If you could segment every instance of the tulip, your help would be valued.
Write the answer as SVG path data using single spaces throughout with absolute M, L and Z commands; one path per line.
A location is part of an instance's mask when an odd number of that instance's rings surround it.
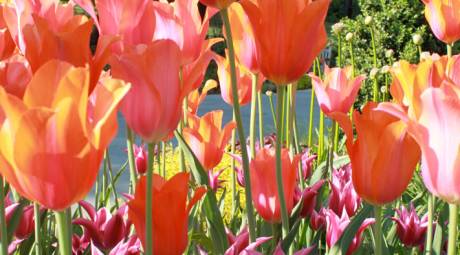
M 88 96 L 90 73 L 89 68 L 76 68 L 67 63 L 54 60 L 47 63 L 36 72 L 25 90 L 23 102 L 13 95 L 9 95 L 0 86 L 0 139 L 2 143 L 0 147 L 0 172 L 11 186 L 22 196 L 32 201 L 37 202 L 47 208 L 55 210 L 62 210 L 83 199 L 92 187 L 96 178 L 105 150 L 116 133 L 117 126 L 116 109 L 121 99 L 129 90 L 129 86 L 124 84 L 120 81 L 109 79 L 102 80 Z
M 0 86 L 3 86 L 7 93 L 14 95 L 19 98 L 22 98 L 24 94 L 27 85 L 30 81 L 32 77 L 32 73 L 30 67 L 28 63 L 22 56 L 18 55 L 14 55 L 8 59 L 0 62 Z
M 300 212 L 300 216 L 304 218 L 309 217 L 313 212 L 316 206 L 317 202 L 317 197 L 318 193 L 324 182 L 324 180 L 320 180 L 311 186 L 306 188 L 302 191 L 297 187 L 295 191 L 294 200 L 294 204 L 297 204 L 300 200 L 302 204 L 302 206 Z
M 231 84 L 231 75 L 230 68 L 229 59 L 218 56 L 216 61 L 218 68 L 217 72 L 219 79 L 220 89 L 223 100 L 229 105 L 233 105 L 233 100 Z M 245 105 L 251 102 L 252 90 L 252 73 L 242 65 L 237 62 L 236 65 L 237 87 L 238 91 L 238 97 L 240 105 Z M 258 76 L 257 91 L 261 91 L 260 90 L 264 81 L 260 74 Z
M 72 254 L 77 255 L 83 255 L 90 244 L 90 240 L 88 236 L 83 234 L 81 237 L 75 234 L 72 237 Z
M 344 130 L 347 137 L 346 145 L 350 158 L 353 171 L 352 178 L 354 187 L 358 195 L 368 202 L 374 205 L 382 205 L 390 202 L 396 199 L 404 192 L 412 177 L 416 165 L 420 158 L 420 150 L 417 144 L 407 131 L 407 126 L 401 121 L 389 114 L 381 111 L 376 111 L 377 103 L 369 102 L 363 109 L 360 115 L 356 110 L 352 116 L 356 126 L 357 139 L 354 142 L 351 121 L 346 117 L 340 120 L 339 123 Z M 384 182 L 386 185 L 379 185 Z
M 23 208 L 21 216 L 19 220 L 19 223 L 15 230 L 14 235 L 17 239 L 22 240 L 20 241 L 27 239 L 34 231 L 34 226 L 35 222 L 34 217 L 34 210 L 33 205 L 30 205 Z M 19 203 L 13 203 L 5 208 L 5 217 L 8 225 L 12 219 L 13 215 L 20 205 Z
M 326 243 L 329 248 L 333 247 L 341 237 L 344 231 L 349 224 L 350 223 L 350 219 L 345 210 L 340 217 L 336 215 L 334 211 L 330 210 L 326 210 Z M 362 233 L 369 225 L 374 223 L 376 221 L 373 219 L 365 219 L 359 228 L 353 239 L 350 244 L 346 253 L 346 255 L 351 255 L 354 251 L 358 249 L 361 243 L 361 239 Z
M 334 170 L 332 174 L 332 181 L 330 182 L 331 188 L 331 192 L 328 205 L 330 209 L 334 211 L 338 215 L 342 215 L 343 211 L 346 211 L 349 216 L 353 216 L 357 211 L 361 204 L 361 199 L 356 192 L 354 188 L 351 176 L 352 176 L 352 172 L 351 165 L 347 163 L 347 165 L 338 170 Z
M 254 34 L 255 45 L 257 50 L 257 60 L 261 73 L 268 79 L 279 85 L 283 85 L 298 80 L 311 66 L 315 58 L 326 45 L 327 37 L 324 24 L 330 0 L 306 1 L 262 0 L 242 0 L 240 2 L 248 17 L 248 19 Z
M 344 68 L 334 68 L 330 69 L 326 65 L 324 73 L 324 80 L 321 79 L 313 74 L 310 74 L 317 98 L 318 102 L 322 111 L 327 115 L 331 114 L 333 112 L 347 113 L 353 105 L 359 90 L 365 77 L 362 75 L 357 77 L 353 77 L 352 67 L 348 66 Z
M 123 241 L 123 240 L 116 246 L 112 250 L 109 254 L 110 255 L 140 255 L 141 253 L 141 242 L 137 236 L 131 236 L 127 241 Z
M 414 247 L 418 246 L 423 245 L 424 242 L 428 224 L 428 215 L 426 214 L 420 219 L 412 203 L 409 210 L 402 205 L 400 210 L 396 209 L 398 217 L 394 217 L 390 218 L 397 224 L 397 234 L 399 238 L 403 244 L 409 247 Z
M 186 203 L 188 192 L 189 173 L 179 173 L 167 181 L 160 176 L 154 173 L 153 180 L 153 195 L 152 204 L 156 206 L 152 211 L 153 225 L 152 223 L 153 240 L 145 240 L 146 198 L 146 177 L 141 177 L 136 187 L 134 198 L 128 202 L 128 217 L 133 223 L 144 248 L 147 241 L 152 242 L 153 246 L 153 254 L 182 254 L 186 249 L 188 242 L 188 219 L 189 213 L 195 204 L 205 193 L 205 188 L 198 188 L 188 204 Z
M 180 88 L 179 75 L 180 53 L 179 49 L 175 43 L 169 40 L 160 40 L 146 45 L 140 45 L 131 51 L 112 58 L 110 62 L 111 64 L 113 77 L 121 79 L 131 83 L 132 87 L 121 103 L 121 111 L 129 127 L 133 130 L 146 142 L 158 142 L 169 138 L 171 133 L 175 130 L 179 122 L 182 111 L 182 101 L 190 90 Z
M 263 148 L 257 152 L 256 157 L 250 162 L 251 180 L 251 189 L 253 196 L 253 202 L 257 211 L 262 218 L 268 222 L 273 223 L 278 223 L 281 221 L 280 200 L 277 189 L 276 176 L 276 158 L 274 149 Z M 300 159 L 300 154 L 291 158 L 287 149 L 282 149 L 281 153 L 282 165 L 282 179 L 287 211 L 290 214 L 294 204 L 294 194 L 296 185 L 297 169 L 298 163 Z
M 236 2 L 228 8 L 228 14 L 231 25 L 232 30 L 233 46 L 234 44 L 236 58 L 240 65 L 241 65 L 248 69 L 253 73 L 259 73 L 259 67 L 257 61 L 257 52 L 254 35 L 252 28 L 246 24 L 249 24 L 249 19 L 247 15 L 244 11 L 240 3 Z
M 236 1 L 237 0 L 200 0 L 201 3 L 209 7 L 211 7 L 219 9 L 224 9 L 231 5 L 232 3 Z
M 0 5 L 0 61 L 4 60 L 10 57 L 14 52 L 16 48 L 16 46 L 6 25 L 5 21 L 3 17 L 3 11 L 4 7 Z
M 218 190 L 216 189 L 222 188 L 222 183 L 226 182 L 223 180 L 219 180 L 219 178 L 222 173 L 225 169 L 221 169 L 221 170 L 214 173 L 212 170 L 208 171 L 208 175 L 209 183 L 210 188 L 215 192 Z
M 245 179 L 243 170 L 242 165 L 242 157 L 239 155 L 233 154 L 229 154 L 238 164 L 239 165 L 235 164 L 235 166 L 233 170 L 236 172 L 237 180 L 237 182 L 240 186 L 244 188 L 245 186 Z
M 143 145 L 141 146 L 134 145 L 133 148 L 134 152 L 136 169 L 139 174 L 145 174 L 147 169 L 147 151 L 146 151 L 144 146 Z
M 440 40 L 447 44 L 451 44 L 460 39 L 460 1 L 456 0 L 422 0 L 425 5 L 425 16 L 435 36 Z
M 80 225 L 85 229 L 85 235 L 87 235 L 95 246 L 99 249 L 104 250 L 110 250 L 116 246 L 119 242 L 123 240 L 129 235 L 130 223 L 125 221 L 124 216 L 127 210 L 126 206 L 121 206 L 113 216 L 108 209 L 102 208 L 97 211 L 92 205 L 85 201 L 80 201 L 79 204 L 87 213 L 90 219 L 80 218 L 73 220 L 73 224 Z
M 313 161 L 316 160 L 317 156 L 316 154 L 310 154 L 311 152 L 312 151 L 308 148 L 304 150 L 301 157 L 302 171 L 303 176 L 304 180 L 308 179 L 311 176 L 313 164 Z
M 449 203 L 457 204 L 460 203 L 460 177 L 458 169 L 458 164 L 460 156 L 458 149 L 460 145 L 460 138 L 458 131 L 453 123 L 460 121 L 460 89 L 455 85 L 445 80 L 439 88 L 428 88 L 420 95 L 420 114 L 415 117 L 409 116 L 404 109 L 397 105 L 388 103 L 380 106 L 379 109 L 397 116 L 407 123 L 409 131 L 420 146 L 422 153 L 422 175 L 425 185 L 430 192 Z
M 200 118 L 190 114 L 188 119 L 189 127 L 183 129 L 183 134 L 184 138 L 200 162 L 206 170 L 210 170 L 219 164 L 222 159 L 225 148 L 231 136 L 231 132 L 236 126 L 235 122 L 230 122 L 222 129 L 221 127 L 222 123 L 223 111 L 220 110 L 209 112 Z
M 300 250 L 294 252 L 293 255 L 307 255 L 311 253 L 314 249 L 314 247 L 307 247 L 309 248 L 304 248 Z M 283 255 L 287 254 L 283 251 L 281 244 L 282 243 L 279 243 L 276 248 L 273 254 L 274 255 Z
M 202 89 L 201 93 L 200 95 L 199 89 L 195 89 L 195 90 L 189 93 L 188 98 L 188 105 L 187 103 L 188 108 L 188 112 L 192 114 L 197 114 L 198 109 L 201 104 L 205 99 L 209 91 L 217 87 L 217 82 L 214 80 L 210 79 L 209 81 L 208 79 Z
M 322 208 L 321 208 L 319 212 L 316 212 L 316 210 L 313 210 L 311 215 L 310 218 L 310 227 L 315 231 L 317 231 L 325 227 L 326 223 L 326 209 Z

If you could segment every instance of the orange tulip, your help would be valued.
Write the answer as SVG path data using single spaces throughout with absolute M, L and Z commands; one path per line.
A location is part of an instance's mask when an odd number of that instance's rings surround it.
M 153 240 L 146 240 L 145 234 L 146 204 L 146 176 L 141 177 L 136 187 L 136 191 L 133 199 L 128 202 L 128 217 L 133 223 L 137 233 L 144 247 L 147 241 L 153 243 L 153 254 L 162 254 L 179 255 L 184 253 L 188 243 L 188 216 L 190 211 L 193 207 L 201 198 L 204 194 L 206 190 L 201 187 L 195 190 L 194 196 L 187 202 L 189 173 L 179 173 L 166 182 L 161 176 L 154 174 L 153 179 L 152 203 L 154 207 L 152 211 L 152 217 L 153 221 L 152 226 Z
M 3 16 L 3 6 L 0 6 L 0 60 L 3 60 L 11 56 L 14 52 L 16 48 L 15 44 L 8 29 L 4 19 Z
M 231 135 L 232 130 L 236 127 L 236 123 L 232 121 L 225 125 L 223 129 L 221 127 L 222 123 L 223 111 L 219 110 L 206 113 L 203 117 L 199 118 L 195 115 L 189 114 L 188 119 L 190 127 L 184 128 L 183 133 L 184 138 L 200 162 L 206 170 L 210 170 L 219 164 L 222 159 L 225 148 Z
M 27 87 L 22 101 L 17 97 L 8 94 L 0 86 L 0 139 L 2 143 L 0 147 L 0 172 L 19 194 L 28 199 L 37 202 L 50 209 L 57 210 L 62 210 L 83 199 L 91 189 L 94 183 L 105 151 L 111 140 L 115 136 L 117 128 L 116 107 L 130 87 L 119 81 L 110 79 L 102 80 L 89 96 L 88 92 L 90 76 L 89 68 L 76 68 L 67 63 L 54 60 L 42 66 L 34 75 Z
M 205 99 L 207 95 L 208 91 L 213 90 L 211 89 L 217 88 L 217 83 L 215 80 L 209 79 L 211 80 L 207 80 L 200 94 L 199 89 L 197 89 L 189 93 L 188 98 L 188 112 L 192 114 L 196 114 L 198 109 L 200 105 Z
M 233 105 L 233 100 L 231 84 L 231 77 L 230 66 L 228 58 L 224 58 L 219 56 L 216 56 L 218 68 L 217 74 L 218 74 L 221 93 L 223 99 L 228 105 Z M 251 100 L 252 90 L 252 73 L 242 65 L 236 61 L 236 71 L 237 81 L 238 97 L 240 105 L 244 105 L 248 104 Z M 261 75 L 258 75 L 258 80 L 257 89 L 259 92 L 262 87 L 264 80 Z
M 237 0 L 200 0 L 201 3 L 209 7 L 213 7 L 215 8 L 222 9 L 226 8 L 232 4 L 232 3 L 236 1 Z
M 425 5 L 425 16 L 433 32 L 438 39 L 448 44 L 451 44 L 460 39 L 460 0 L 422 0 Z
M 257 61 L 257 51 L 255 43 L 254 34 L 252 28 L 248 26 L 249 22 L 249 18 L 244 11 L 240 3 L 237 2 L 231 5 L 228 9 L 228 14 L 231 25 L 233 38 L 233 42 L 236 56 L 240 64 L 255 73 L 259 73 L 259 67 Z
M 113 76 L 131 83 L 132 88 L 123 100 L 121 110 L 128 125 L 132 129 L 147 142 L 158 142 L 162 140 L 167 139 L 176 128 L 182 114 L 182 101 L 190 90 L 180 87 L 179 78 L 180 51 L 177 45 L 171 40 L 161 40 L 145 45 L 140 45 L 134 48 L 130 51 L 114 57 L 110 60 Z
M 27 85 L 32 78 L 32 74 L 28 62 L 20 55 L 14 55 L 8 59 L 0 62 L 0 86 L 3 86 L 7 93 L 14 95 L 19 98 L 22 98 L 24 94 Z
M 417 144 L 409 135 L 405 123 L 390 114 L 376 110 L 377 104 L 373 102 L 369 102 L 364 108 L 361 115 L 356 110 L 353 115 L 353 121 L 355 122 L 357 139 L 353 142 L 353 135 L 352 126 L 347 116 L 338 121 L 344 130 L 347 137 L 346 144 L 352 167 L 352 178 L 354 187 L 359 196 L 371 204 L 380 205 L 388 203 L 399 197 L 405 190 L 412 178 L 415 167 L 420 158 L 420 150 Z
M 326 66 L 324 73 L 324 80 L 310 73 L 310 75 L 317 97 L 318 102 L 322 111 L 327 115 L 333 112 L 347 113 L 352 106 L 358 93 L 365 76 L 352 77 L 352 70 L 351 66 L 343 68 L 330 68 Z
M 254 33 L 255 43 L 257 50 L 257 59 L 260 70 L 265 77 L 270 80 L 279 85 L 283 85 L 298 80 L 311 66 L 315 58 L 326 45 L 327 37 L 324 24 L 330 0 L 307 1 L 305 0 L 242 0 L 240 2 L 249 18 L 250 24 Z
M 251 189 L 253 196 L 253 203 L 260 216 L 265 220 L 271 223 L 279 223 L 281 220 L 280 201 L 276 181 L 276 160 L 275 149 L 263 148 L 257 152 L 255 159 L 252 160 L 250 164 L 251 182 Z M 281 153 L 282 169 L 282 176 L 285 200 L 289 215 L 294 205 L 294 197 L 296 185 L 297 172 L 297 168 L 301 155 L 298 155 L 291 158 L 287 149 L 282 149 Z

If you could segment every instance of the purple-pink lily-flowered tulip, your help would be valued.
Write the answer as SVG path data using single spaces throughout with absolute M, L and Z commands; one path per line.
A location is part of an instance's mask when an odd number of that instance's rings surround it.
M 244 172 L 242 166 L 242 157 L 239 155 L 233 154 L 229 154 L 236 162 L 235 166 L 233 170 L 236 172 L 237 178 L 237 182 L 240 186 L 244 188 L 245 187 L 245 183 Z
M 145 174 L 147 169 L 147 152 L 144 145 L 138 146 L 134 144 L 133 147 L 135 159 L 135 163 L 136 169 L 139 174 Z
M 306 180 L 310 177 L 312 172 L 313 162 L 316 160 L 317 156 L 316 154 L 311 154 L 311 150 L 308 148 L 307 148 L 303 151 L 301 159 L 302 168 L 302 172 L 304 180 Z
M 418 215 L 412 203 L 409 210 L 405 207 L 401 205 L 401 209 L 396 209 L 398 216 L 390 218 L 397 223 L 397 234 L 399 238 L 403 244 L 409 247 L 415 247 L 424 244 L 428 223 L 428 216 L 426 213 L 421 219 Z
M 300 200 L 302 203 L 302 207 L 300 212 L 300 216 L 304 218 L 309 217 L 310 217 L 313 211 L 316 206 L 317 199 L 317 195 L 320 188 L 321 188 L 325 181 L 324 180 L 320 180 L 313 185 L 304 189 L 304 191 L 301 191 L 299 187 L 296 188 L 294 195 L 294 204 L 297 204 Z
M 210 170 L 208 171 L 209 185 L 214 192 L 215 192 L 220 188 L 222 187 L 222 183 L 226 182 L 225 181 L 219 179 L 220 176 L 225 169 L 221 169 L 220 171 L 215 172 L 212 170 Z
M 293 255 L 307 255 L 311 253 L 314 249 L 314 247 L 307 247 L 309 248 L 304 248 L 294 252 Z M 279 243 L 276 248 L 273 254 L 274 255 L 286 255 L 286 254 L 283 250 L 281 246 L 281 243 Z
M 116 213 L 112 215 L 108 209 L 102 208 L 97 211 L 95 209 L 92 205 L 85 201 L 78 202 L 87 213 L 90 219 L 80 218 L 73 220 L 73 224 L 81 225 L 85 230 L 85 234 L 87 234 L 95 246 L 100 250 L 109 251 L 115 247 L 118 243 L 126 238 L 129 233 L 129 230 L 131 223 L 125 219 L 125 216 L 128 208 L 124 205 L 119 208 Z
M 329 248 L 333 247 L 341 237 L 344 231 L 350 222 L 350 219 L 345 209 L 342 213 L 340 217 L 332 210 L 330 209 L 326 211 L 326 243 Z M 360 246 L 361 242 L 361 237 L 364 230 L 371 224 L 375 223 L 375 219 L 369 218 L 363 221 L 356 234 L 349 246 L 346 255 L 350 255 Z
M 141 249 L 142 245 L 140 239 L 136 236 L 134 235 L 129 238 L 125 241 L 126 240 L 122 240 L 107 254 L 110 255 L 140 255 L 141 253 Z M 95 248 L 94 243 L 91 247 L 91 254 L 94 255 L 104 255 L 103 251 L 102 253 L 96 246 Z
M 326 210 L 325 208 L 321 208 L 318 213 L 316 210 L 313 210 L 310 217 L 310 227 L 315 231 L 317 231 L 325 227 L 326 223 Z
M 83 255 L 88 247 L 89 247 L 91 241 L 88 235 L 84 234 L 81 236 L 74 234 L 72 237 L 72 254 L 75 255 Z
M 334 170 L 332 174 L 332 181 L 330 182 L 331 188 L 331 193 L 328 206 L 338 215 L 342 215 L 343 210 L 345 210 L 349 216 L 353 216 L 361 205 L 361 199 L 355 190 L 353 184 L 351 176 L 351 164 L 347 164 L 338 170 Z

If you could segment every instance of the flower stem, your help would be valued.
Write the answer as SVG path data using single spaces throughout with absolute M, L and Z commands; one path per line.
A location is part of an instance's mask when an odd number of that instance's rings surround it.
M 263 116 L 263 110 L 262 97 L 262 93 L 260 90 L 257 94 L 258 108 L 258 112 L 259 130 L 259 141 L 261 146 L 263 146 L 264 142 L 264 135 Z
M 232 213 L 235 213 L 233 216 L 237 215 L 236 214 L 237 204 L 236 206 L 237 192 L 237 184 L 236 186 L 237 181 L 236 180 L 237 176 L 235 172 L 235 160 L 232 156 L 231 160 L 232 180 Z M 234 129 L 232 130 L 231 143 L 231 154 L 234 155 L 236 151 L 236 130 Z M 236 122 L 235 112 L 233 111 L 232 117 L 232 121 Z
M 40 217 L 40 208 L 38 203 L 34 203 L 34 212 L 35 240 L 35 254 L 37 255 L 41 255 L 42 253 L 42 235 L 40 230 L 41 226 Z
M 237 90 L 237 82 L 236 71 L 235 54 L 233 44 L 231 29 L 228 13 L 228 9 L 222 9 L 220 12 L 223 20 L 227 42 L 227 46 L 229 54 L 228 56 L 230 65 L 231 77 L 232 92 L 233 104 L 236 119 L 238 136 L 240 141 L 242 156 L 244 176 L 245 176 L 245 183 L 246 205 L 248 224 L 249 226 L 250 242 L 254 242 L 256 238 L 255 227 L 254 208 L 253 210 L 252 200 L 251 185 L 249 167 L 249 162 L 243 126 L 242 124 L 240 108 Z
M 448 234 L 449 232 L 448 239 L 448 255 L 454 255 L 456 254 L 457 234 L 457 228 L 458 210 L 458 206 L 454 204 L 450 204 L 449 207 L 449 221 Z
M 335 120 L 333 125 L 334 129 L 334 136 L 333 151 L 336 152 L 338 151 L 338 147 L 339 133 L 339 126 L 337 122 Z
M 251 103 L 250 124 L 250 146 L 251 158 L 252 160 L 255 156 L 256 151 L 255 146 L 255 139 L 256 141 L 255 135 L 255 131 L 256 127 L 255 123 L 257 107 L 257 90 L 258 76 L 253 74 L 252 77 L 252 82 Z
M 55 215 L 58 231 L 59 249 L 60 255 L 70 255 L 72 254 L 71 247 L 71 229 L 69 223 L 67 210 L 62 210 L 64 211 L 57 211 L 56 210 Z
M 374 206 L 374 211 L 375 223 L 373 226 L 374 246 L 374 254 L 377 255 L 382 255 L 382 222 L 381 207 L 379 206 Z
M 155 158 L 154 157 L 154 153 L 155 143 L 148 143 L 148 163 L 147 172 L 146 203 L 146 240 L 145 255 L 153 255 L 153 241 L 152 243 L 153 238 L 152 227 L 153 229 L 152 221 L 153 223 L 152 216 L 152 212 L 153 204 L 152 206 L 153 195 L 152 190 L 153 192 L 153 182 L 154 162 Z
M 131 129 L 126 124 L 127 145 L 128 158 L 128 162 L 130 171 L 130 175 L 131 187 L 132 193 L 134 193 L 136 186 L 137 178 L 135 161 L 134 157 L 133 142 L 133 135 Z
M 452 56 L 452 44 L 447 44 L 447 54 L 450 59 Z
M 276 154 L 276 176 L 278 193 L 280 202 L 280 206 L 282 223 L 282 237 L 285 238 L 289 231 L 289 220 L 284 193 L 283 183 L 281 153 L 281 149 L 283 141 L 281 135 L 283 131 L 282 127 L 283 117 L 282 119 L 283 110 L 285 86 L 278 86 L 277 93 L 277 131 Z
M 375 37 L 374 28 L 372 25 L 370 29 L 371 34 L 371 38 L 373 53 L 373 62 L 374 68 L 377 68 L 377 54 L 375 42 Z M 374 78 L 373 87 L 373 100 L 374 102 L 378 102 L 379 97 L 379 93 L 378 86 L 377 78 Z
M 430 255 L 432 250 L 433 234 L 433 220 L 434 194 L 433 196 L 430 192 L 429 194 L 428 201 L 428 217 L 427 234 L 425 246 L 425 253 L 426 255 Z
M 275 112 L 274 107 L 272 96 L 269 96 L 269 103 L 272 115 L 273 122 L 274 124 L 274 128 L 277 129 L 277 125 L 276 116 Z
M 4 183 L 3 178 L 4 177 L 0 176 L 0 242 L 0 255 L 8 255 L 8 249 L 7 251 L 8 246 L 7 237 L 7 231 L 5 213 L 5 204 Z
M 314 109 L 315 91 L 313 86 L 312 85 L 311 90 L 310 106 L 309 119 L 308 138 L 308 146 L 310 149 L 312 145 L 313 131 L 314 121 L 313 123 Z

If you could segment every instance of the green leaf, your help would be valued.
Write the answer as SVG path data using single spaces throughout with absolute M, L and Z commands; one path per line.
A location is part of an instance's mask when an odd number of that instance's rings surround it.
M 348 248 L 360 227 L 362 223 L 365 219 L 370 217 L 373 210 L 372 206 L 368 204 L 365 204 L 364 207 L 351 221 L 336 244 L 330 249 L 329 255 L 346 255 Z
M 282 245 L 281 243 L 282 248 L 284 251 L 288 251 L 295 238 L 298 233 L 298 232 L 300 225 L 301 220 L 297 220 L 292 227 L 290 231 L 286 237 L 282 240 Z
M 15 209 L 12 216 L 11 217 L 9 223 L 7 227 L 7 231 L 8 243 L 10 243 L 13 238 L 14 231 L 15 231 L 20 222 L 21 217 L 23 213 L 23 209 L 26 204 L 26 200 L 22 199 L 19 202 L 19 204 Z
M 199 161 L 193 153 L 181 135 L 176 131 L 175 135 L 183 152 L 185 157 L 188 162 L 195 180 L 199 185 L 204 185 L 208 186 L 206 195 L 203 202 L 202 208 L 205 213 L 211 235 L 213 246 L 215 253 L 220 254 L 224 254 L 228 246 L 228 242 L 222 217 L 215 194 L 209 186 L 208 183 L 208 176 L 205 170 Z
M 442 232 L 443 234 L 442 226 L 441 226 L 438 221 L 436 224 L 436 228 L 435 233 L 433 238 L 432 253 L 433 254 L 437 255 L 441 255 L 442 249 L 443 240 L 442 239 Z
M 314 170 L 309 182 L 309 186 L 314 184 L 318 181 L 322 179 L 327 170 L 327 161 L 324 161 Z M 346 155 L 338 157 L 333 161 L 333 167 L 336 169 L 341 167 L 349 163 L 350 161 L 349 157 Z

